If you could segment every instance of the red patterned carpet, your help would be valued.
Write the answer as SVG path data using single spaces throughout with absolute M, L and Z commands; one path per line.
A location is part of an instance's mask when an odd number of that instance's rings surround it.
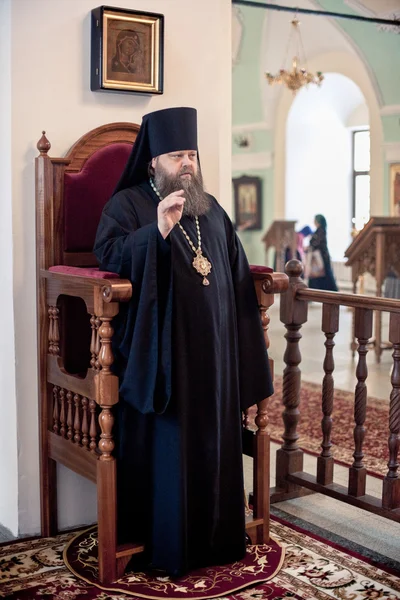
M 349 553 L 335 545 L 325 543 L 316 536 L 310 535 L 292 525 L 289 527 L 275 518 L 271 524 L 273 538 L 284 548 L 285 558 L 279 572 L 266 582 L 260 583 L 225 596 L 228 600 L 282 600 L 290 598 L 294 600 L 370 600 L 374 599 L 391 600 L 400 600 L 400 573 L 392 572 L 353 553 Z M 121 600 L 138 596 L 131 592 L 125 578 L 125 590 L 118 589 L 118 581 L 113 590 L 103 590 L 81 579 L 76 578 L 66 567 L 63 560 L 63 551 L 68 543 L 76 534 L 67 533 L 53 538 L 17 542 L 0 547 L 0 597 L 12 600 Z M 175 582 L 164 576 L 158 580 L 159 587 L 164 590 L 162 597 L 169 599 L 176 597 L 171 587 Z M 211 598 L 213 583 L 206 580 L 197 582 L 199 590 L 204 585 L 212 586 L 207 595 Z M 268 563 L 269 558 L 267 554 L 263 563 Z M 189 593 L 186 598 L 191 598 Z
M 363 449 L 364 453 L 364 463 L 369 473 L 382 478 L 387 472 L 388 453 L 389 419 L 389 408 L 387 402 L 369 397 L 367 405 L 367 415 L 365 425 L 366 432 Z M 333 424 L 331 437 L 332 445 L 331 451 L 336 461 L 346 466 L 350 466 L 353 462 L 354 442 L 353 438 L 354 418 L 354 394 L 340 390 L 335 390 L 334 395 Z M 322 416 L 321 385 L 310 383 L 302 381 L 301 394 L 299 409 L 300 413 L 300 422 L 298 428 L 299 437 L 298 444 L 306 453 L 318 456 L 321 451 L 321 420 Z M 270 400 L 268 409 L 270 438 L 277 443 L 282 443 L 283 422 L 282 417 L 282 377 L 275 376 L 275 394 Z M 251 419 L 255 417 L 252 409 Z

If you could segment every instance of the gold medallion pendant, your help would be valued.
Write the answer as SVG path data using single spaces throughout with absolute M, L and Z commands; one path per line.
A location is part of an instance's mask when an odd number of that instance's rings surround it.
M 207 287 L 210 283 L 206 276 L 211 272 L 212 266 L 209 260 L 202 254 L 201 245 L 201 237 L 200 226 L 198 216 L 195 216 L 195 222 L 197 233 L 197 237 L 198 245 L 197 250 L 188 234 L 178 220 L 177 224 L 182 232 L 195 256 L 192 263 L 194 268 L 203 278 L 202 284 Z M 155 185 L 154 181 L 150 177 L 150 184 L 153 190 L 160 200 L 163 200 Z
M 212 265 L 206 257 L 202 253 L 201 249 L 198 248 L 196 251 L 196 257 L 194 258 L 192 263 L 194 268 L 199 274 L 203 276 L 203 283 L 204 287 L 209 285 L 209 281 L 206 276 L 211 272 Z

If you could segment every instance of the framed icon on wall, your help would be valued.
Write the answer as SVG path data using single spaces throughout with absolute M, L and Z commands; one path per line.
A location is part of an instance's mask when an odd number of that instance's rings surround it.
M 151 94 L 163 94 L 164 15 L 105 6 L 101 6 L 92 10 L 91 49 L 91 91 L 108 91 L 129 92 Z
M 242 177 L 233 179 L 235 218 L 235 226 L 238 231 L 249 230 L 260 230 L 262 227 L 262 179 L 259 177 L 242 175 Z

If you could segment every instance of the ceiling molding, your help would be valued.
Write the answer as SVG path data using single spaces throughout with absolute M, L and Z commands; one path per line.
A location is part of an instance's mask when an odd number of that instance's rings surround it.
M 345 4 L 357 12 L 364 16 L 371 17 L 375 17 L 396 20 L 400 19 L 400 8 L 391 9 L 387 10 L 379 10 L 379 5 L 377 6 L 378 10 L 372 10 L 366 6 L 362 0 L 344 0 Z M 392 32 L 396 34 L 400 34 L 400 27 L 377 23 L 376 28 L 382 31 Z
M 391 163 L 395 162 L 399 162 L 400 164 L 400 142 L 389 142 L 391 143 L 387 143 L 383 144 L 384 154 L 386 161 Z
M 257 153 L 252 153 L 234 154 L 232 157 L 232 171 L 245 171 L 252 170 L 267 169 L 272 166 L 272 152 L 261 152 Z
M 232 128 L 232 132 L 235 133 L 241 133 L 257 131 L 269 131 L 272 129 L 270 125 L 268 123 L 264 122 L 257 122 L 255 123 L 242 124 L 234 125 Z
M 381 117 L 382 116 L 400 115 L 400 104 L 398 105 L 389 105 L 383 106 L 380 110 Z
M 347 41 L 352 47 L 354 51 L 358 57 L 362 62 L 367 72 L 374 90 L 379 107 L 382 107 L 384 103 L 382 93 L 378 81 L 374 72 L 366 58 L 360 48 L 355 42 L 353 38 L 341 27 L 337 19 L 332 18 L 331 21 L 332 25 L 344 36 Z M 317 0 L 309 0 L 315 9 L 321 8 L 321 6 Z M 347 0 L 350 2 L 356 1 L 358 0 Z

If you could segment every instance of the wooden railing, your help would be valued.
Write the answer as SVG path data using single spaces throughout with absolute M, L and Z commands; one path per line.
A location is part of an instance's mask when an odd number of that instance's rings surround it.
M 301 277 L 302 267 L 298 261 L 293 260 L 286 264 L 286 272 L 289 277 L 289 290 L 281 296 L 280 319 L 285 324 L 287 344 L 284 359 L 286 365 L 283 376 L 283 444 L 277 452 L 276 463 L 276 485 L 271 494 L 271 502 L 297 497 L 312 492 L 318 492 L 396 521 L 400 521 L 400 483 L 398 458 L 400 443 L 400 301 L 352 294 L 308 289 Z M 368 374 L 366 358 L 368 350 L 368 342 L 372 335 L 373 311 L 390 312 L 389 339 L 393 346 L 393 366 L 391 378 L 392 387 L 388 415 L 388 469 L 383 481 L 381 498 L 366 494 L 366 470 L 363 450 L 367 404 L 367 389 L 366 382 Z M 334 338 L 339 329 L 339 311 L 341 305 L 354 308 L 354 336 L 357 341 L 358 360 L 356 370 L 357 382 L 354 395 L 354 460 L 349 469 L 348 487 L 334 483 L 334 458 L 331 452 L 332 415 L 334 398 Z M 297 427 L 300 415 L 301 360 L 300 345 L 302 325 L 307 321 L 308 301 L 322 303 L 322 330 L 325 335 L 325 354 L 323 366 L 324 372 L 322 383 L 321 406 L 321 452 L 317 459 L 316 475 L 303 471 L 303 451 L 299 448 Z

